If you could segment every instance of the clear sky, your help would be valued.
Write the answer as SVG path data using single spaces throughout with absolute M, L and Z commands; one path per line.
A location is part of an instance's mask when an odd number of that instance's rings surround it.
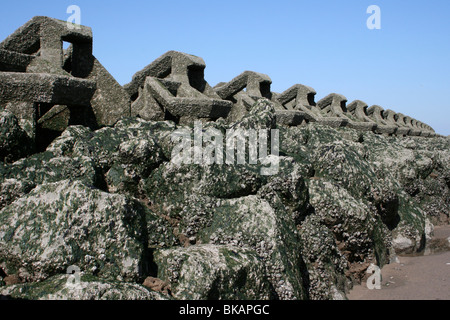
M 316 101 L 333 92 L 343 94 L 350 102 L 357 99 L 405 114 L 431 125 L 439 134 L 450 135 L 450 0 L 432 0 L 426 1 L 406 0 L 279 0 L 275 1 L 257 0 L 190 0 L 154 1 L 77 0 L 9 1 L 1 0 L 0 41 L 34 16 L 41 15 L 66 20 L 71 16 L 66 11 L 69 5 L 78 5 L 81 9 L 81 24 L 92 27 L 94 35 L 94 54 L 122 86 L 131 80 L 132 75 L 169 50 L 177 50 L 202 57 L 206 61 L 205 79 L 213 86 L 219 82 L 228 81 L 247 69 L 268 74 L 273 81 L 272 91 L 281 92 L 298 82 L 312 87 L 317 91 Z M 370 30 L 365 23 L 370 16 L 366 11 L 371 4 L 381 8 L 381 30 Z

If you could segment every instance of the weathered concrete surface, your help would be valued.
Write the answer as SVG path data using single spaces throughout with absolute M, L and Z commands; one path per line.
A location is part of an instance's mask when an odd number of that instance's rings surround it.
M 17 30 L 0 44 L 0 71 L 26 72 L 32 76 L 15 76 L 16 83 L 16 91 L 10 90 L 6 87 L 2 88 L 2 102 L 24 101 L 37 103 L 41 102 L 72 106 L 82 105 L 92 108 L 98 126 L 112 125 L 121 118 L 130 115 L 130 104 L 128 96 L 123 89 L 95 58 L 92 54 L 92 44 L 93 40 L 91 28 L 83 26 L 75 28 L 70 28 L 67 22 L 51 18 L 38 16 L 33 18 Z M 53 93 L 61 95 L 56 99 L 49 99 L 48 88 L 37 85 L 36 81 L 41 81 L 33 74 L 45 74 L 47 78 L 52 75 L 56 77 L 70 77 L 64 90 Z M 94 91 L 76 91 L 80 83 L 87 83 L 93 80 Z M 63 40 L 72 44 L 67 51 L 63 51 Z M 7 79 L 3 78 L 1 83 L 6 83 Z M 59 86 L 55 86 L 54 90 L 59 90 Z M 9 74 L 2 77 L 11 77 Z M 24 80 L 23 84 L 17 83 Z M 25 88 L 17 87 L 21 85 Z
M 221 117 L 227 117 L 231 107 L 231 103 L 220 98 L 204 79 L 204 70 L 206 66 L 202 58 L 175 51 L 169 51 L 142 70 L 136 73 L 130 83 L 124 86 L 132 101 L 131 114 L 149 120 L 162 120 L 169 119 L 188 124 L 196 119 L 209 119 L 214 120 Z
M 308 107 L 315 106 L 314 98 L 317 92 L 312 88 L 301 84 L 296 84 L 277 96 L 277 100 L 284 106 L 289 109 L 302 110 L 302 107 Z
M 146 78 L 145 87 L 155 100 L 163 106 L 165 110 L 169 111 L 171 115 L 182 118 L 192 118 L 192 120 L 197 118 L 216 119 L 222 117 L 226 117 L 232 105 L 227 101 L 209 98 L 207 97 L 201 99 L 194 97 L 176 97 L 166 88 L 163 85 L 157 78 Z
M 316 93 L 314 89 L 300 84 L 296 84 L 274 98 L 278 102 L 285 108 L 288 110 L 294 110 L 302 112 L 302 114 L 306 123 L 313 122 L 319 122 L 321 117 L 318 110 L 315 107 L 314 97 Z
M 96 85 L 95 93 L 79 91 L 69 99 L 69 103 L 53 102 L 40 98 L 34 101 L 35 96 L 25 89 L 15 96 L 11 94 L 12 90 L 3 95 L 3 107 L 13 112 L 19 119 L 29 122 L 27 130 L 31 131 L 43 124 L 47 128 L 64 128 L 70 123 L 68 114 L 72 111 L 71 106 L 84 105 L 82 113 L 91 113 L 87 118 L 95 117 L 95 121 L 83 120 L 92 127 L 111 126 L 123 117 L 136 116 L 146 120 L 173 120 L 180 123 L 192 123 L 196 118 L 208 121 L 224 118 L 231 122 L 240 119 L 247 114 L 258 97 L 271 99 L 277 111 L 279 124 L 291 126 L 303 125 L 312 122 L 319 122 L 336 128 L 345 126 L 362 131 L 376 131 L 377 133 L 422 136 L 427 137 L 436 135 L 430 127 L 409 117 L 396 118 L 395 113 L 388 112 L 384 115 L 382 107 L 374 106 L 368 109 L 359 107 L 347 111 L 345 96 L 331 93 L 316 104 L 314 100 L 315 90 L 303 85 L 295 85 L 281 94 L 273 93 L 270 88 L 272 82 L 269 76 L 247 70 L 229 82 L 218 84 L 215 88 L 211 88 L 204 78 L 205 61 L 199 57 L 175 51 L 169 51 L 135 74 L 131 82 L 122 88 L 92 54 L 93 38 L 91 28 L 83 26 L 72 28 L 65 21 L 39 16 L 32 19 L 17 30 L 0 44 L 0 71 L 45 74 L 63 77 L 71 77 L 94 81 Z M 37 124 L 29 114 L 37 108 L 30 103 L 53 103 L 55 109 L 50 106 L 45 107 L 51 112 Z M 63 41 L 72 43 L 67 50 L 63 50 Z M 158 85 L 153 81 L 146 82 L 148 77 L 157 79 Z M 60 114 L 59 119 L 54 118 L 54 114 Z M 42 122 L 53 118 L 48 124 Z M 44 88 L 43 97 L 48 94 Z M 87 117 L 78 116 L 78 120 Z
M 8 102 L 14 101 L 17 102 L 31 102 L 68 105 L 89 105 L 92 97 L 96 89 L 96 83 L 92 81 L 65 76 L 61 76 L 41 73 L 30 73 L 0 72 L 0 104 L 4 105 Z
M 107 70 L 106 70 L 96 58 L 94 58 L 93 67 L 86 79 L 87 79 L 97 82 L 97 89 L 91 100 L 92 109 L 96 117 L 97 124 L 100 126 L 109 126 L 113 125 L 122 118 L 131 116 L 129 98 L 126 92 Z
M 35 56 L 2 49 L 0 49 L 0 71 L 19 72 L 26 72 L 27 67 L 31 63 Z
M 69 76 L 39 73 L 0 72 L 0 106 L 14 114 L 20 121 L 29 135 L 33 140 L 32 144 L 38 149 L 49 144 L 52 140 L 71 124 L 81 124 L 95 128 L 97 124 L 95 117 L 90 110 L 90 102 L 96 90 L 96 82 Z
M 249 110 L 258 98 L 266 98 L 271 99 L 272 95 L 270 88 L 272 82 L 269 76 L 252 71 L 245 71 L 228 82 L 219 84 L 214 87 L 215 92 L 223 99 L 227 99 L 233 103 L 233 106 L 227 119 L 230 122 L 237 121 L 248 114 Z M 295 121 L 292 116 L 288 118 L 282 115 L 279 118 L 289 122 L 291 121 Z
M 258 97 L 265 97 L 270 99 L 270 86 L 272 82 L 270 78 L 264 74 L 251 71 L 244 71 L 244 72 L 227 83 L 222 85 L 215 90 L 220 97 L 224 99 L 230 98 L 239 92 L 245 89 L 249 96 Z
M 397 114 L 393 111 L 389 109 L 382 112 L 383 118 L 387 124 L 397 127 L 396 132 L 395 130 L 396 135 L 405 136 L 409 134 L 410 130 L 409 128 L 400 126 L 396 120 L 396 118 Z
M 287 110 L 283 111 L 279 110 L 280 111 L 276 111 L 276 123 L 282 125 L 295 126 L 302 125 L 300 124 L 305 123 L 305 118 L 306 120 L 307 116 L 304 112 L 295 110 Z
M 67 22 L 47 17 L 39 16 L 33 18 L 0 43 L 0 49 L 7 50 L 24 54 L 34 54 L 39 52 L 39 57 L 33 60 L 34 65 L 31 67 L 33 72 L 57 73 L 62 72 L 63 54 L 62 41 L 74 42 L 82 44 L 86 43 L 92 45 L 92 32 L 91 28 L 84 26 L 79 26 L 76 28 L 69 28 Z
M 384 109 L 380 106 L 376 105 L 374 105 L 367 109 L 367 113 L 370 118 L 377 123 L 377 127 L 376 132 L 382 134 L 386 134 L 390 135 L 395 134 L 396 131 L 398 127 L 393 125 L 391 125 L 384 119 L 383 114 Z
M 365 125 L 365 129 L 368 131 L 376 131 L 378 124 L 373 121 L 373 120 L 369 118 L 367 113 L 368 105 L 364 102 L 360 100 L 356 100 L 347 105 L 347 113 L 351 115 L 356 123 L 359 124 L 364 123 Z M 357 126 L 352 126 L 357 130 Z
M 320 121 L 324 123 L 334 127 L 346 127 L 349 123 L 349 119 L 342 116 L 342 108 L 345 107 L 345 103 L 347 102 L 347 98 L 342 95 L 334 93 L 332 93 L 317 102 L 317 107 L 323 115 L 323 120 Z
M 420 136 L 421 132 L 421 130 L 415 127 L 413 123 L 413 121 L 414 119 L 408 116 L 405 116 L 404 119 L 405 123 L 407 127 L 411 128 L 410 132 L 408 133 L 412 136 Z

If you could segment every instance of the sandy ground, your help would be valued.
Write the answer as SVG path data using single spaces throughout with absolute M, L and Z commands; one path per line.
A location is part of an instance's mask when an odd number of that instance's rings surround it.
M 450 300 L 450 251 L 438 252 L 435 253 L 425 250 L 425 255 L 417 256 L 399 256 L 398 261 L 385 266 L 381 271 L 382 278 L 381 285 L 381 289 L 377 289 L 369 290 L 365 282 L 360 285 L 356 285 L 347 296 L 349 300 Z M 434 239 L 447 239 L 450 235 L 450 225 L 443 227 L 436 227 Z

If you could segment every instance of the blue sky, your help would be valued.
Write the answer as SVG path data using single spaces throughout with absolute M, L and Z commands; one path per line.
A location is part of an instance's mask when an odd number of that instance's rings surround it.
M 284 0 L 272 1 L 258 0 L 222 1 L 208 0 L 137 1 L 91 0 L 7 1 L 1 0 L 0 41 L 34 16 L 43 15 L 64 20 L 68 20 L 67 7 L 73 4 L 81 7 L 81 24 L 92 27 L 94 35 L 94 54 L 122 86 L 131 80 L 132 75 L 169 50 L 181 51 L 202 57 L 206 63 L 205 78 L 213 86 L 219 82 L 228 81 L 247 69 L 268 74 L 273 81 L 272 91 L 281 92 L 298 82 L 313 87 L 317 92 L 316 101 L 332 92 L 343 94 L 351 101 L 358 99 L 406 114 L 430 125 L 440 134 L 450 135 L 450 0 L 417 1 L 413 0 L 315 0 Z M 378 5 L 381 10 L 381 30 L 370 30 L 365 26 L 370 14 L 365 13 L 369 5 Z

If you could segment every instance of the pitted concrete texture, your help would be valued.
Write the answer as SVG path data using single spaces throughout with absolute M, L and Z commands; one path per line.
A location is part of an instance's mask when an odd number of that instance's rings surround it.
M 350 120 L 345 115 L 344 117 L 342 112 L 345 107 L 347 100 L 347 98 L 342 95 L 334 93 L 331 93 L 317 102 L 317 106 L 321 111 L 324 116 L 325 120 L 330 120 L 334 118 L 336 123 L 340 120 L 339 126 L 344 127 L 349 125 Z M 331 125 L 334 126 L 336 125 Z
M 169 51 L 142 70 L 136 73 L 130 83 L 124 86 L 132 101 L 131 110 L 131 116 L 138 116 L 147 120 L 162 120 L 167 119 L 176 120 L 181 123 L 189 123 L 198 118 L 215 120 L 221 117 L 226 118 L 233 104 L 222 99 L 209 85 L 204 78 L 204 70 L 206 65 L 202 58 L 177 51 Z
M 305 113 L 301 111 L 293 110 L 277 110 L 275 114 L 277 124 L 285 125 L 290 126 L 296 126 L 300 125 L 304 123 L 305 117 Z
M 339 127 L 344 126 L 348 123 L 348 119 L 344 117 L 340 117 L 330 113 L 324 112 L 319 108 L 314 99 L 316 92 L 313 88 L 300 84 L 296 84 L 282 93 L 277 98 L 278 102 L 282 104 L 285 108 L 290 109 L 298 110 L 303 113 L 306 122 L 317 122 L 334 127 Z
M 393 111 L 389 109 L 388 110 L 384 110 L 382 113 L 383 118 L 387 124 L 393 126 L 397 127 L 396 134 L 397 135 L 406 136 L 409 134 L 410 130 L 409 128 L 400 126 L 397 122 L 396 119 L 396 113 Z
M 348 99 L 342 95 L 333 93 L 318 102 L 319 107 L 323 110 L 332 115 L 338 118 L 344 119 L 342 126 L 345 126 L 362 131 L 373 131 L 376 129 L 377 125 L 371 121 L 359 121 L 350 111 L 349 113 L 346 104 Z
M 305 122 L 315 122 L 319 121 L 321 117 L 320 112 L 315 106 L 314 96 L 316 95 L 316 91 L 312 88 L 301 84 L 296 84 L 288 89 L 282 93 L 272 98 L 279 103 L 288 110 L 293 110 L 302 112 Z
M 12 101 L 23 102 L 36 102 L 54 104 L 79 105 L 89 105 L 91 99 L 96 89 L 96 83 L 93 81 L 66 76 L 38 73 L 30 73 L 0 72 L 0 92 L 2 93 L 0 97 L 0 104 L 5 104 Z
M 279 95 L 276 99 L 284 106 L 289 109 L 300 110 L 305 111 L 301 108 L 307 107 L 308 111 L 311 107 L 316 105 L 314 98 L 315 98 L 316 92 L 313 88 L 300 84 L 296 84 L 285 91 Z
M 410 133 L 411 136 L 420 136 L 421 132 L 421 130 L 417 128 L 413 125 L 413 119 L 411 117 L 407 116 L 404 118 L 407 126 L 411 128 Z
M 26 54 L 35 54 L 39 52 L 39 56 L 33 60 L 33 64 L 28 66 L 29 72 L 63 73 L 62 69 L 63 59 L 63 48 L 62 41 L 73 42 L 83 45 L 92 47 L 92 31 L 90 27 L 80 26 L 76 28 L 69 28 L 66 21 L 59 20 L 41 16 L 37 16 L 18 29 L 0 44 L 0 49 Z
M 272 81 L 269 76 L 261 73 L 250 71 L 245 71 L 228 82 L 219 84 L 214 87 L 215 92 L 222 98 L 232 102 L 233 106 L 228 117 L 230 122 L 240 119 L 248 113 L 250 109 L 258 99 L 263 98 L 272 99 L 271 86 Z M 280 121 L 291 121 L 287 119 L 294 119 L 294 117 L 279 116 Z M 279 110 L 285 110 L 282 106 L 274 106 Z
M 68 82 L 77 92 L 76 96 L 68 95 L 65 104 L 70 105 L 76 105 L 81 104 L 92 109 L 98 126 L 112 125 L 121 118 L 130 115 L 130 105 L 128 96 L 124 90 L 97 60 L 92 54 L 93 38 L 91 28 L 85 26 L 69 27 L 68 22 L 46 17 L 39 16 L 33 18 L 0 43 L 0 70 L 19 72 L 30 74 L 42 74 L 73 78 L 74 80 Z M 19 98 L 25 98 L 21 101 L 29 101 L 38 94 L 41 87 L 36 85 L 34 95 L 30 92 L 25 90 L 18 92 L 16 96 L 8 95 L 9 101 L 19 101 Z M 92 95 L 91 90 L 83 91 L 77 90 L 78 86 L 76 79 L 85 79 L 95 83 L 96 89 Z M 63 41 L 71 43 L 69 49 L 63 50 Z M 41 88 L 45 91 L 41 94 L 46 96 L 49 91 L 45 88 Z M 23 77 L 24 81 L 34 78 Z M 40 98 L 32 102 L 42 102 Z M 23 87 L 30 88 L 25 83 Z M 7 99 L 3 97 L 3 102 Z M 6 85 L 3 89 L 7 89 Z
M 364 102 L 360 100 L 356 100 L 352 102 L 347 106 L 347 116 L 352 117 L 352 124 L 351 124 L 353 128 L 367 131 L 371 131 L 375 132 L 378 126 L 377 124 L 368 117 L 367 112 L 368 105 Z M 362 125 L 361 124 L 365 125 L 362 127 L 358 127 Z
M 15 72 L 26 72 L 27 68 L 36 56 L 32 55 L 24 54 L 8 50 L 0 49 L 0 71 Z
M 384 109 L 380 106 L 378 105 L 374 105 L 367 109 L 367 113 L 370 118 L 378 124 L 376 131 L 377 133 L 391 135 L 396 133 L 398 127 L 390 124 L 384 119 L 383 114 Z
M 169 89 L 166 88 L 160 80 L 156 78 L 148 77 L 145 82 L 145 86 L 153 97 L 173 115 L 179 117 L 188 117 L 192 115 L 198 118 L 205 118 L 216 119 L 226 115 L 230 108 L 230 104 L 226 101 L 206 97 L 202 99 L 195 97 L 177 97 L 172 94 Z
M 269 76 L 259 73 L 251 71 L 246 71 L 241 74 L 233 79 L 229 82 L 216 89 L 217 94 L 224 99 L 230 98 L 239 92 L 246 88 L 247 90 L 247 94 L 252 97 L 259 97 L 271 98 L 270 93 L 270 86 L 272 82 Z

